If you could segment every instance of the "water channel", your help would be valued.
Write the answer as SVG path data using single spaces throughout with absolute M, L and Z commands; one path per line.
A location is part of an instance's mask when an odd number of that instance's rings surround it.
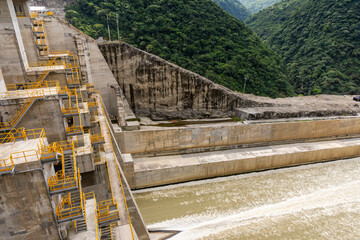
M 135 197 L 148 228 L 152 230 L 172 230 L 181 231 L 170 240 L 203 239 L 303 239 L 360 239 L 360 158 L 352 159 L 301 166 L 206 180 L 136 191 Z

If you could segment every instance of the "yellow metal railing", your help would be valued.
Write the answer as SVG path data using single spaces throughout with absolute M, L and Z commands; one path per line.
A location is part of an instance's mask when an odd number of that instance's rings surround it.
M 38 48 L 40 56 L 44 56 L 48 55 L 48 46 L 46 45 L 46 46 L 39 47 L 41 46 L 38 47 Z
M 67 78 L 67 83 L 70 84 L 80 84 L 80 79 L 78 75 L 76 74 L 71 74 L 70 77 Z
M 30 18 L 33 19 L 37 18 L 38 14 L 37 12 L 31 12 L 30 14 Z
M 8 122 L 4 122 L 0 123 L 0 129 L 9 129 L 15 126 L 15 125 L 18 121 L 23 115 L 31 104 L 36 100 L 36 97 L 31 97 L 33 98 L 29 98 L 27 102 L 21 106 L 21 108 L 19 110 L 12 119 Z
M 78 181 L 80 178 L 80 172 L 77 168 L 76 166 L 75 153 L 75 149 L 73 141 L 60 141 L 62 142 L 57 142 L 53 144 L 48 148 L 44 150 L 48 150 L 48 153 L 54 152 L 52 153 L 59 153 L 61 157 L 62 169 L 63 170 L 57 171 L 55 176 L 51 176 L 48 180 L 49 190 L 52 191 L 65 190 L 63 189 L 72 188 L 78 186 Z M 70 150 L 72 151 L 74 175 L 69 175 L 66 171 L 65 173 L 64 158 L 64 151 L 68 151 L 66 150 Z
M 87 92 L 90 93 L 94 93 L 95 92 L 95 88 L 94 85 L 90 84 L 87 83 L 86 86 Z
M 48 180 L 49 190 L 52 191 L 64 190 L 65 189 L 77 187 L 77 185 L 79 177 L 79 173 L 75 168 L 75 173 L 73 177 L 64 177 L 64 173 L 63 170 L 58 171 L 55 176 L 51 176 Z
M 0 159 L 0 173 L 3 172 L 11 171 L 14 167 L 14 163 L 11 157 L 4 159 Z
M 101 134 L 91 134 L 90 139 L 91 143 L 94 144 L 104 142 L 105 140 L 104 136 Z
M 46 88 L 36 89 L 39 87 L 37 87 L 33 89 L 26 89 L 22 90 L 10 91 L 0 93 L 0 98 L 3 99 L 9 100 L 20 99 L 28 99 L 34 97 L 41 97 L 55 95 L 59 94 L 60 89 L 61 88 L 57 86 L 55 89 L 51 88 Z M 37 86 L 39 85 L 34 85 Z
M 65 69 L 66 65 L 66 62 L 62 60 L 56 60 L 58 61 L 51 60 L 50 61 L 46 61 L 38 62 L 29 63 L 29 67 L 31 68 L 42 67 L 50 67 L 59 65 L 64 66 Z
M 0 93 L 0 97 L 4 97 L 8 99 L 28 98 L 27 99 L 25 103 L 24 103 L 9 122 L 1 122 L 0 125 L 0 130 L 9 129 L 15 127 L 16 124 L 22 117 L 26 112 L 29 107 L 35 102 L 36 98 L 45 97 L 43 96 L 50 95 L 54 95 L 54 91 L 50 89 L 52 88 L 48 88 L 46 89 L 22 90 L 18 91 L 14 91 L 10 92 Z M 57 94 L 59 89 L 55 89 L 55 94 Z
M 110 223 L 109 225 L 105 227 L 100 229 L 100 232 L 101 236 L 105 235 L 105 234 L 110 236 L 110 239 L 113 240 L 112 231 L 112 227 Z
M 73 206 L 72 208 L 72 204 L 67 204 L 71 207 L 66 208 L 67 201 L 66 203 L 63 197 L 63 201 L 57 205 L 56 210 L 57 219 L 59 220 L 63 220 L 68 218 L 75 217 L 83 214 L 83 207 L 81 206 Z M 70 196 L 69 197 L 70 199 Z
M 16 17 L 19 18 L 25 18 L 26 16 L 25 12 L 16 12 Z
M 97 108 L 98 106 L 97 107 L 97 102 L 95 101 L 93 102 L 88 102 L 87 104 L 89 109 L 90 108 Z
M 74 114 L 78 114 L 80 110 L 79 109 L 78 107 L 63 107 L 62 109 L 62 113 L 65 115 Z
M 113 220 L 117 220 L 119 217 L 119 213 L 118 206 L 116 200 L 112 199 L 108 200 L 106 200 L 98 203 L 97 206 L 97 213 L 98 221 L 100 224 L 104 222 L 107 222 Z
M 66 127 L 66 132 L 69 134 L 83 133 L 83 127 L 81 126 L 72 126 L 70 127 Z
M 67 50 L 57 51 L 49 50 L 48 54 L 51 55 L 56 55 L 54 56 L 59 55 L 69 55 L 69 51 Z
M 30 89 L 39 88 L 54 88 L 52 87 L 60 88 L 60 85 L 58 81 L 52 81 L 46 80 L 48 81 L 42 82 L 39 86 L 38 82 L 32 83 L 26 83 L 12 84 L 8 84 L 6 85 L 7 91 L 13 91 Z
M 20 139 L 24 140 L 29 139 L 36 139 L 38 138 L 40 140 L 41 144 L 45 144 L 45 140 L 46 136 L 44 129 L 34 129 L 26 130 L 23 128 L 20 128 L 16 129 L 12 129 L 10 132 L 6 133 L 0 133 L 0 144 L 5 140 L 9 140 L 10 138 L 12 142 L 15 142 L 16 139 Z
M 35 41 L 36 45 L 47 45 L 47 38 L 45 33 L 43 33 L 36 37 Z
M 0 143 L 14 142 L 18 139 L 26 140 L 29 139 L 38 139 L 37 148 L 36 150 L 30 150 L 15 152 L 11 153 L 8 158 L 4 159 L 0 159 L 0 172 L 12 170 L 16 162 L 21 163 L 26 163 L 31 160 L 31 161 L 35 161 L 40 160 L 40 152 L 41 146 L 46 144 L 46 137 L 44 129 L 39 129 L 25 130 L 23 127 L 18 129 L 13 129 L 8 133 L 0 134 Z
M 127 213 L 128 220 L 132 236 L 132 239 L 135 240 L 134 232 L 132 226 L 129 210 L 127 205 L 126 198 L 120 173 L 118 166 L 117 167 L 117 171 L 120 183 L 121 189 L 122 191 L 124 204 L 126 209 Z M 102 109 L 104 116 L 106 113 L 102 99 L 100 93 L 97 91 L 101 105 L 101 109 Z M 115 162 L 117 160 L 116 156 L 114 152 L 114 147 L 112 141 L 110 137 L 110 142 L 112 147 L 112 151 Z M 106 123 L 106 127 L 108 135 L 110 136 L 109 124 L 107 120 L 107 118 L 105 118 Z M 108 168 L 108 164 L 106 160 L 106 164 Z M 110 183 L 110 187 L 112 190 L 111 185 L 111 181 Z M 110 177 L 109 171 L 108 169 L 108 174 Z M 112 194 L 113 196 L 113 193 Z
M 13 169 L 16 162 L 19 163 L 27 163 L 31 160 L 32 161 L 37 161 L 40 159 L 40 155 L 37 150 L 27 150 L 25 151 L 11 153 L 9 157 L 5 159 L 0 159 L 0 172 L 9 171 Z
M 36 18 L 32 20 L 33 26 L 32 28 L 33 32 L 38 33 L 43 33 L 44 31 L 44 25 L 43 20 L 40 20 Z

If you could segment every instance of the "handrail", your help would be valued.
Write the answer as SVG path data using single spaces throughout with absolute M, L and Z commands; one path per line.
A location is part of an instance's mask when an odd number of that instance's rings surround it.
M 25 12 L 16 12 L 16 17 L 19 18 L 25 18 L 26 16 Z
M 26 112 L 28 108 L 32 105 L 37 98 L 46 96 L 45 95 L 45 89 L 38 89 L 34 90 L 21 90 L 21 93 L 27 93 L 28 95 L 27 101 L 23 104 L 13 117 L 9 122 L 1 122 L 0 125 L 0 130 L 2 129 L 6 129 L 13 128 L 16 124 Z M 19 94 L 20 91 L 16 91 L 15 95 L 17 98 L 22 97 L 25 95 Z M 6 92 L 5 95 L 6 95 L 11 99 L 12 99 L 12 95 L 11 97 L 12 92 Z M 51 96 L 51 88 L 47 88 Z M 58 93 L 58 88 L 56 90 Z
M 32 83 L 24 83 L 10 84 L 6 84 L 7 91 L 15 91 L 22 90 L 33 89 L 37 87 L 40 88 L 47 88 L 56 87 L 60 87 L 60 85 L 58 81 L 51 81 L 47 80 L 46 82 L 42 82 L 39 87 L 38 84 L 38 82 Z
M 35 155 L 35 161 L 40 159 L 40 156 L 37 150 L 25 150 L 27 151 L 23 151 L 12 153 L 11 153 L 9 157 L 4 159 L 0 159 L 0 172 L 8 171 L 13 169 L 15 164 L 14 161 L 21 159 L 24 160 L 25 163 L 27 163 L 30 157 L 34 157 Z
M 30 14 L 30 18 L 37 18 L 38 14 L 37 12 L 31 12 Z
M 38 150 L 31 149 L 33 150 L 20 151 L 11 153 L 8 158 L 2 159 L 0 161 L 0 172 L 12 170 L 15 164 L 14 161 L 18 160 L 23 161 L 27 163 L 30 158 L 34 158 L 36 160 L 40 160 L 40 150 L 42 145 L 45 144 L 45 139 L 46 137 L 44 129 L 36 129 L 26 130 L 23 128 L 19 128 L 17 129 L 13 129 L 9 132 L 4 134 L 0 134 L 0 142 L 2 143 L 15 142 L 16 139 L 24 139 L 22 140 L 31 139 L 39 139 L 39 142 L 37 144 Z
M 122 190 L 123 198 L 125 206 L 127 213 L 129 224 L 133 240 L 135 240 L 134 232 L 133 229 L 131 221 L 130 216 L 129 210 L 127 205 L 126 198 L 121 177 L 118 166 L 116 163 L 118 176 L 119 177 L 120 185 Z M 104 116 L 106 113 L 102 99 L 99 91 L 97 91 L 101 105 L 103 111 Z M 112 149 L 113 156 L 114 158 L 114 162 L 117 159 L 114 152 L 114 148 L 113 143 L 111 137 L 110 137 L 110 141 Z M 106 126 L 107 132 L 109 136 L 110 136 L 109 124 L 107 119 L 105 116 Z M 106 162 L 107 167 L 108 175 L 109 173 L 107 160 Z M 111 187 L 111 183 L 109 180 L 110 184 L 110 188 Z
M 53 152 L 54 154 L 59 153 L 61 157 L 62 169 L 62 170 L 57 171 L 55 176 L 50 176 L 48 180 L 49 190 L 50 191 L 56 191 L 64 189 L 71 188 L 78 186 L 80 188 L 81 184 L 77 185 L 80 178 L 80 172 L 78 168 L 76 167 L 75 152 L 74 142 L 65 140 L 65 141 L 56 142 L 52 144 L 49 148 L 45 148 L 48 152 L 49 153 Z M 72 154 L 73 160 L 72 162 L 74 171 L 74 175 L 72 176 L 67 176 L 67 172 L 65 171 L 64 156 L 64 151 L 66 151 L 67 150 L 72 150 Z
M 49 190 L 52 191 L 62 190 L 62 189 L 75 187 L 77 186 L 77 182 L 75 178 L 73 177 L 62 178 L 63 176 L 62 170 L 61 170 L 56 173 L 56 176 L 51 176 L 48 180 Z M 61 173 L 57 173 L 61 171 Z
M 75 202 L 71 200 L 71 192 L 66 195 L 62 197 L 61 201 L 56 207 L 56 213 L 58 220 L 64 220 L 64 219 L 73 217 L 81 215 L 84 213 L 85 221 L 86 223 L 86 217 L 85 206 L 83 196 L 81 189 L 81 184 L 79 184 L 79 190 L 80 206 L 76 206 L 74 207 L 71 205 Z M 80 172 L 78 168 L 77 171 L 78 177 L 80 180 Z M 69 207 L 65 208 L 65 204 L 69 205 L 67 206 Z
M 58 50 L 60 51 L 49 50 L 48 55 L 68 55 L 68 56 L 70 55 L 68 50 Z
M 64 107 L 62 108 L 62 112 L 64 115 L 71 114 L 78 114 L 80 110 L 79 109 L 78 107 Z
M 36 67 L 47 67 L 59 65 L 64 65 L 65 67 L 65 61 L 61 60 L 51 60 L 49 61 L 45 61 L 35 62 L 29 63 L 29 67 L 35 68 Z
M 80 124 L 80 126 L 76 126 L 66 127 L 66 132 L 71 134 L 72 133 L 78 133 L 83 132 L 83 128 Z
M 105 140 L 104 136 L 100 133 L 98 134 L 92 134 L 90 135 L 90 139 L 91 143 L 97 143 L 104 142 Z
M 1 139 L 11 139 L 14 141 L 17 139 L 24 139 L 22 140 L 30 139 L 34 139 L 38 138 L 42 140 L 42 139 L 46 138 L 45 130 L 41 128 L 37 129 L 34 129 L 26 130 L 23 128 L 16 128 L 18 129 L 13 129 L 7 133 L 0 133 L 0 144 L 3 140 Z
M 108 232 L 110 236 L 110 239 L 113 240 L 112 231 L 112 227 L 110 223 L 109 225 L 104 228 L 102 228 L 101 227 L 100 232 L 101 237 L 104 233 L 105 231 L 105 233 Z

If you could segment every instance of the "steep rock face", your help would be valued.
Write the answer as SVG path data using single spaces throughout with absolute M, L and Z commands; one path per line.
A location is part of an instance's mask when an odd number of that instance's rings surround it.
M 139 116 L 149 116 L 154 119 L 185 118 L 198 118 L 227 116 L 234 115 L 234 108 L 268 106 L 274 105 L 266 101 L 256 101 L 247 95 L 234 92 L 207 79 L 197 74 L 170 63 L 156 56 L 138 49 L 128 44 L 122 42 L 120 43 L 114 43 L 100 44 L 99 47 L 123 91 L 125 96 L 134 112 Z

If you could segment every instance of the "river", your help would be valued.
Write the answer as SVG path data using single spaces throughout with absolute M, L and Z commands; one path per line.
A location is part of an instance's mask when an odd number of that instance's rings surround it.
M 315 239 L 360 239 L 360 158 L 351 159 L 259 172 L 186 183 L 135 191 L 134 195 L 148 228 L 152 230 L 172 230 L 181 231 L 170 240 L 221 239 Z

